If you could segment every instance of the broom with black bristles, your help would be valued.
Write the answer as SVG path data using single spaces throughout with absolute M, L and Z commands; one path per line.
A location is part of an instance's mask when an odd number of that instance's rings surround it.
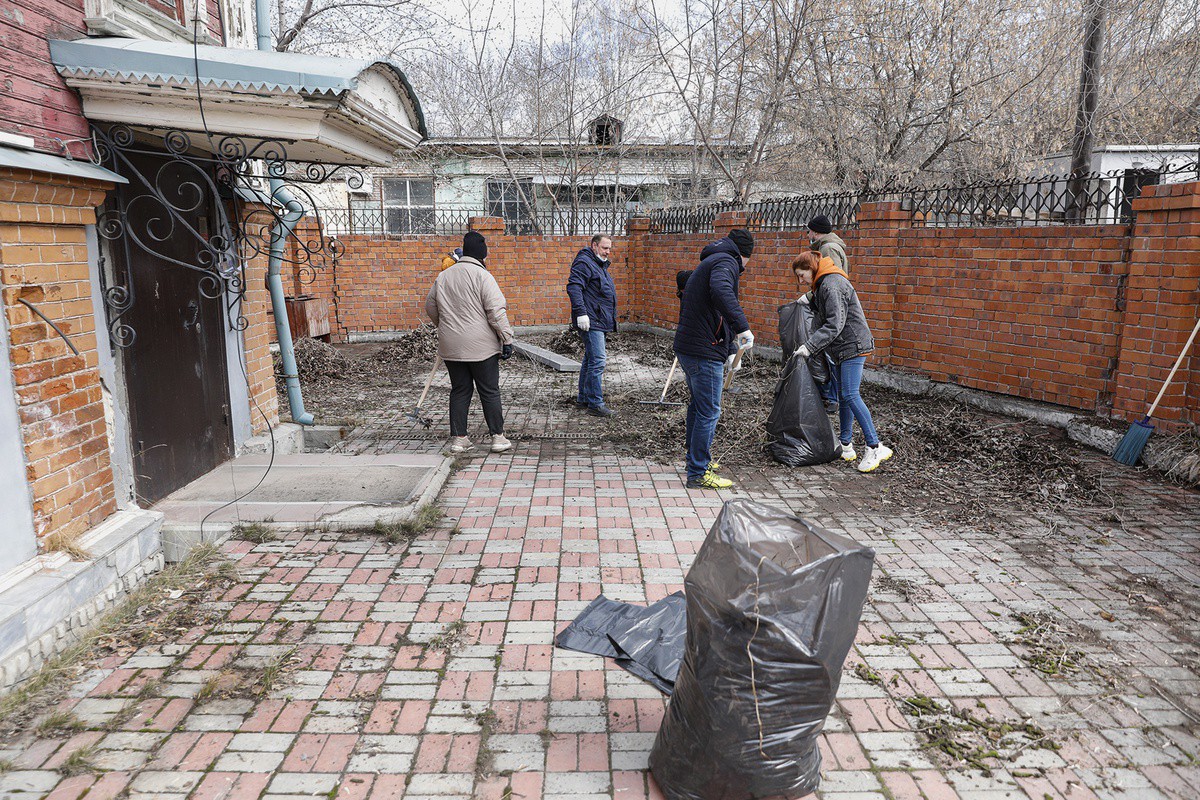
M 1150 421 L 1157 406 L 1200 331 L 1200 320 L 1199 318 L 1186 343 L 1143 420 L 1132 424 L 1112 455 L 1120 463 L 1131 466 L 1137 463 L 1154 428 Z

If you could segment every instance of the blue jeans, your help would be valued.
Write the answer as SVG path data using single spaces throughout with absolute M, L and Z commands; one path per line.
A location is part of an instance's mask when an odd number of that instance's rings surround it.
M 873 423 L 871 414 L 860 394 L 860 388 L 865 360 L 865 356 L 857 356 L 843 361 L 835 367 L 834 374 L 839 402 L 839 438 L 842 444 L 850 444 L 852 440 L 854 420 L 862 428 L 867 447 L 876 447 L 879 443 L 879 438 Z
M 705 474 L 712 459 L 711 448 L 716 428 L 721 412 L 721 400 L 724 376 L 724 363 L 677 353 L 680 365 L 686 376 L 691 397 L 686 415 L 687 477 L 689 481 L 698 480 Z
M 606 345 L 604 332 L 595 330 L 585 332 L 579 331 L 585 350 L 579 375 L 578 403 L 594 408 L 603 406 L 602 378 L 606 363 Z

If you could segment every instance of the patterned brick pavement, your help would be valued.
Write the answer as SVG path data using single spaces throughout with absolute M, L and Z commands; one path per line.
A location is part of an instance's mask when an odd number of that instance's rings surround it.
M 511 454 L 465 460 L 442 494 L 446 523 L 408 545 L 389 545 L 376 535 L 296 531 L 279 542 L 226 544 L 240 575 L 207 605 L 219 618 L 166 644 L 97 662 L 60 703 L 83 728 L 55 739 L 30 733 L 0 750 L 9 767 L 0 779 L 3 797 L 259 798 L 647 798 L 660 797 L 644 768 L 665 704 L 661 694 L 601 658 L 552 649 L 552 636 L 598 594 L 639 604 L 675 592 L 724 498 L 682 488 L 679 468 L 612 456 L 598 444 L 547 436 L 543 418 Z M 908 513 L 871 478 L 836 463 L 787 477 L 742 476 L 751 496 L 795 511 L 877 548 L 876 574 L 860 633 L 822 740 L 824 800 L 1195 798 L 1200 783 L 1197 600 L 1199 495 L 1118 473 L 1109 480 L 1120 507 L 1039 520 L 997 514 L 988 532 L 939 525 Z M 235 674 L 286 664 L 268 692 L 212 691 Z M 429 450 L 435 443 L 423 438 L 361 436 L 345 445 L 347 451 Z M 955 720 L 970 730 L 940 734 L 943 750 L 922 746 L 937 730 L 921 734 L 916 728 Z M 100 772 L 68 776 L 80 750 Z M 987 767 L 987 772 L 962 764 L 964 754 Z M 604 424 L 573 416 L 571 425 Z

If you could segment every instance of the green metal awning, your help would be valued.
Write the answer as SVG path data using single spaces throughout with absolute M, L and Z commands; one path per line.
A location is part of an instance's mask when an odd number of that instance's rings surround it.
M 336 163 L 388 163 L 395 151 L 414 147 L 428 134 L 420 104 L 404 73 L 391 62 L 340 58 L 121 38 L 50 40 L 51 60 L 67 84 L 81 92 L 84 114 L 93 122 L 118 123 L 153 131 L 172 129 L 287 142 L 291 160 Z

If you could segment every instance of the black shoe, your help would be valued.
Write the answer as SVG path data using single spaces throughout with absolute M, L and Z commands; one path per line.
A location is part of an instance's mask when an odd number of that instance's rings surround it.
M 576 407 L 580 409 L 585 409 L 589 408 L 589 404 L 585 402 L 578 399 L 575 399 L 573 402 Z
M 609 417 L 616 414 L 615 410 L 612 409 L 605 405 L 598 406 L 589 406 L 587 410 L 588 414 L 599 417 Z

